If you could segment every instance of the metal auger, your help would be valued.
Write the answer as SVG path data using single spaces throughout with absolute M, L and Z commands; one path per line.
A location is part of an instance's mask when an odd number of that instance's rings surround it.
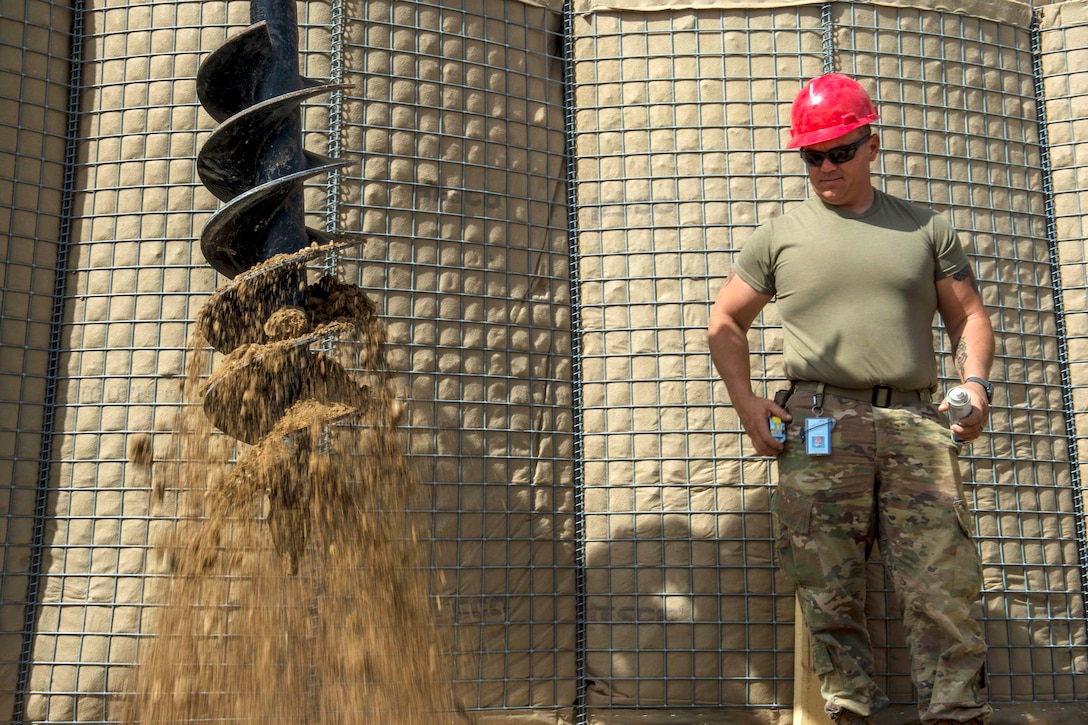
M 252 0 L 251 25 L 208 56 L 197 71 L 197 94 L 206 111 L 219 123 L 198 154 L 196 168 L 203 184 L 225 204 L 209 219 L 201 235 L 201 249 L 210 265 L 231 280 L 213 294 L 199 314 L 197 329 L 209 345 L 226 356 L 204 387 L 203 409 L 211 423 L 229 435 L 254 447 L 240 460 L 227 485 L 229 496 L 244 491 L 268 496 L 270 528 L 278 549 L 296 566 L 306 539 L 307 459 L 321 448 L 311 441 L 314 417 L 326 425 L 366 407 L 368 393 L 345 369 L 311 346 L 335 333 L 360 333 L 362 320 L 315 320 L 314 308 L 337 282 L 328 276 L 313 287 L 307 281 L 307 262 L 355 242 L 336 243 L 330 234 L 306 227 L 303 184 L 307 179 L 350 164 L 306 151 L 303 146 L 301 103 L 338 87 L 300 76 L 295 0 Z M 271 470 L 260 470 L 254 451 L 270 452 Z M 296 406 L 312 402 L 317 406 L 303 420 Z M 356 309 L 359 316 L 369 316 L 369 309 Z
M 329 242 L 328 234 L 304 226 L 303 181 L 348 164 L 308 152 L 302 146 L 301 102 L 339 87 L 300 76 L 298 64 L 298 32 L 294 0 L 252 0 L 250 27 L 228 40 L 202 63 L 197 74 L 197 91 L 201 104 L 219 124 L 198 154 L 197 169 L 202 182 L 225 204 L 209 221 L 202 234 L 201 248 L 212 267 L 231 278 L 278 254 L 296 252 L 314 242 Z

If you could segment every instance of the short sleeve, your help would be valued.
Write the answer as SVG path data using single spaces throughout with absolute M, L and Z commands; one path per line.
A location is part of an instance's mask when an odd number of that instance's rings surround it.
M 754 289 L 761 294 L 773 296 L 775 292 L 775 283 L 771 249 L 771 242 L 772 236 L 771 227 L 772 221 L 757 228 L 735 258 L 733 266 L 733 271 Z
M 943 279 L 951 276 L 968 265 L 969 261 L 955 230 L 949 221 L 943 216 L 935 213 L 930 221 L 936 261 L 936 279 Z

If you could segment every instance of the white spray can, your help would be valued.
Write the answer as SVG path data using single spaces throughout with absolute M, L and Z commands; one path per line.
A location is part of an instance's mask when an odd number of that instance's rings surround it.
M 955 387 L 948 391 L 946 396 L 949 406 L 948 412 L 951 421 L 956 422 L 969 415 L 972 409 L 970 393 L 964 387 Z M 953 435 L 953 441 L 957 443 L 965 442 Z

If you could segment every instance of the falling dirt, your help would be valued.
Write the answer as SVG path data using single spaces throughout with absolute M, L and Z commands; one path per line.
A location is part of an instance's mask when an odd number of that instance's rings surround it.
M 407 512 L 413 484 L 397 430 L 402 413 L 383 363 L 384 330 L 364 292 L 329 275 L 301 287 L 293 305 L 247 304 L 247 296 L 260 293 L 262 277 L 300 270 L 304 261 L 316 257 L 312 249 L 291 257 L 276 258 L 216 294 L 203 311 L 197 327 L 216 339 L 238 344 L 221 358 L 209 377 L 209 344 L 202 335 L 191 344 L 174 460 L 155 464 L 153 489 L 165 510 L 176 506 L 175 522 L 156 544 L 160 595 L 143 630 L 154 634 L 141 644 L 134 682 L 118 705 L 120 722 L 344 723 L 414 725 L 468 722 L 454 710 L 442 640 L 428 594 L 426 561 Z M 250 445 L 221 431 L 233 427 Z M 342 347 L 351 359 L 335 359 Z

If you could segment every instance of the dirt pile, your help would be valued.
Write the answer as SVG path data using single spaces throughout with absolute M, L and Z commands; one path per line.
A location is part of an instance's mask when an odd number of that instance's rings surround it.
M 191 346 L 174 461 L 155 464 L 154 487 L 165 504 L 176 505 L 177 521 L 155 548 L 163 570 L 160 601 L 144 630 L 155 634 L 141 645 L 133 692 L 120 703 L 122 723 L 170 723 L 204 721 L 426 725 L 467 722 L 453 711 L 446 660 L 428 595 L 426 563 L 406 512 L 413 484 L 397 431 L 403 408 L 393 394 L 383 362 L 384 329 L 363 291 L 328 275 L 309 285 L 303 264 L 324 251 L 315 249 L 273 260 L 217 292 L 200 316 L 200 335 Z M 250 299 L 277 277 L 300 281 L 288 304 Z M 209 377 L 209 336 L 224 355 Z

